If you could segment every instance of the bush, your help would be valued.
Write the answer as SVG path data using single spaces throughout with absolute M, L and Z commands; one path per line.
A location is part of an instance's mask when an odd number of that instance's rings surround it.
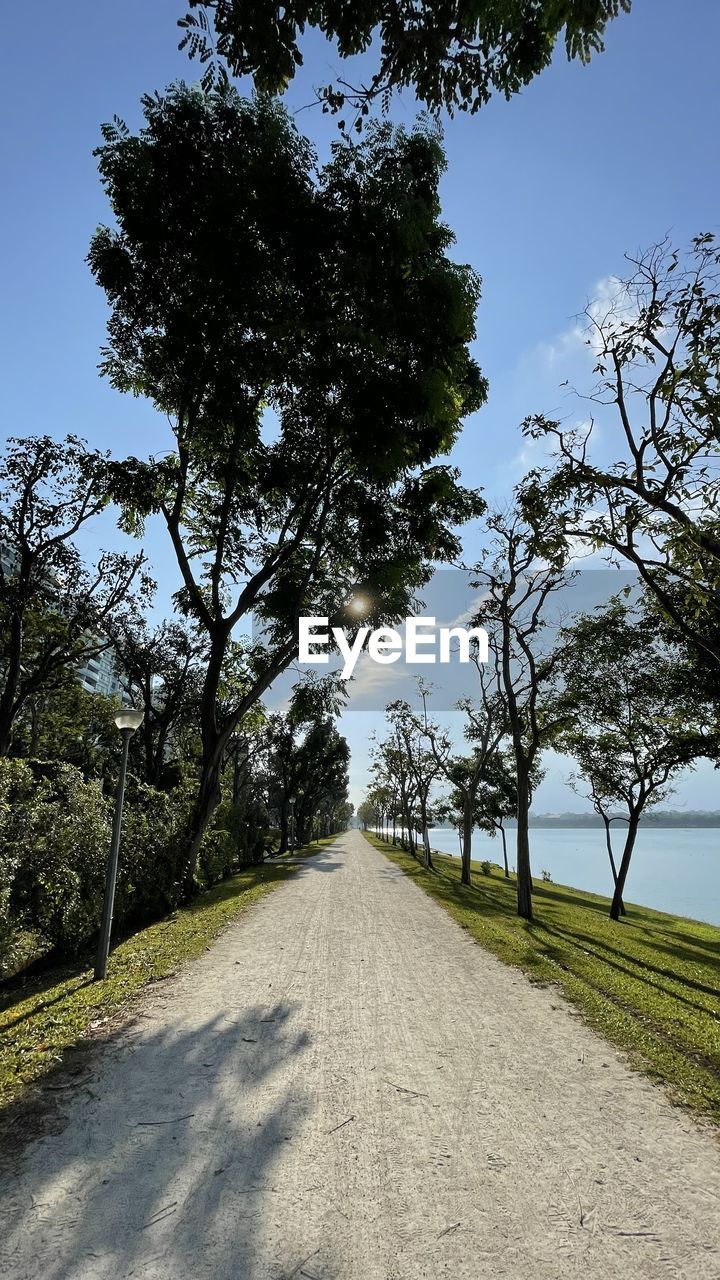
M 1 760 L 0 765 L 0 793 L 3 797 L 2 816 L 1 860 L 6 912 L 4 969 L 13 961 L 8 949 L 7 923 L 15 937 L 22 929 L 37 932 L 41 945 L 70 954 L 97 929 L 101 913 L 104 876 L 104 858 L 110 836 L 111 807 L 96 782 L 86 781 L 80 771 L 70 765 Z
M 550 872 L 546 869 L 542 869 L 541 873 L 542 881 L 545 882 L 552 883 L 552 877 Z
M 104 796 L 97 781 L 88 781 L 74 765 L 0 759 L 0 978 L 13 972 L 21 953 L 27 951 L 27 934 L 36 939 L 35 953 L 52 950 L 76 956 L 99 929 L 115 798 Z M 157 917 L 176 907 L 182 899 L 185 837 L 197 782 L 189 777 L 171 791 L 158 791 L 129 776 L 126 789 L 114 914 L 115 927 Z M 199 890 L 213 886 L 239 867 L 262 860 L 267 842 L 267 814 L 258 802 L 248 798 L 238 804 L 221 804 L 214 827 L 204 837 L 195 878 Z
M 215 826 L 227 837 L 214 864 L 216 875 L 220 879 L 236 868 L 256 864 L 262 861 L 271 843 L 271 832 L 268 812 L 263 802 L 245 793 L 235 802 L 223 801 L 216 812 Z M 210 879 L 207 883 L 212 884 L 216 880 Z
M 23 761 L 2 759 L 0 763 L 0 977 L 13 970 L 17 954 L 20 928 L 12 908 L 12 894 L 17 878 L 22 856 L 22 847 L 18 839 L 20 825 L 19 818 L 25 809 L 34 785 L 33 777 L 27 765 Z
M 482 874 L 489 877 L 492 873 L 492 863 L 487 860 L 483 860 L 480 864 L 480 869 Z
M 192 803 L 193 789 L 187 784 L 169 792 L 159 791 L 131 777 L 127 783 L 121 840 L 115 910 L 115 920 L 120 924 L 156 916 L 176 908 L 182 896 L 182 867 L 181 862 L 184 834 Z
M 97 782 L 85 780 L 79 770 L 70 765 L 0 759 L 0 976 L 11 972 L 22 932 L 37 934 L 38 950 L 54 949 L 64 954 L 77 954 L 99 928 L 115 798 L 104 797 Z M 192 798 L 189 786 L 172 793 L 160 793 L 130 777 L 127 783 L 114 914 L 115 926 L 159 915 L 177 906 L 180 896 L 179 852 Z

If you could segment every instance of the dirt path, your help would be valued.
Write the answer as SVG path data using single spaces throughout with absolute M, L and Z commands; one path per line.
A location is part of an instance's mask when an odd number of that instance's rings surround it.
M 714 1278 L 720 1274 L 720 1148 L 635 1074 L 550 991 L 538 989 L 478 948 L 447 915 L 356 833 L 349 833 L 259 904 L 182 976 L 164 985 L 137 1022 L 94 1058 L 91 1078 L 68 1100 L 63 1132 L 34 1142 L 22 1160 L 19 1179 L 3 1181 L 0 1220 L 0 1276 L 49 1280 L 197 1280 L 417 1280 L 501 1280 L 555 1280 L 583 1273 L 594 1280 L 677 1277 Z

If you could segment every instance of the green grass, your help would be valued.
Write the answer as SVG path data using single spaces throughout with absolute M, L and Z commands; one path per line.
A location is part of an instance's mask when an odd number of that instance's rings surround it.
M 516 884 L 495 867 L 489 877 L 481 874 L 475 862 L 472 888 L 461 887 L 459 861 L 433 853 L 435 870 L 427 873 L 415 859 L 366 832 L 364 836 L 446 909 L 471 936 L 505 963 L 520 967 L 535 981 L 556 983 L 590 1024 L 627 1053 L 631 1064 L 664 1084 L 672 1100 L 720 1123 L 720 928 L 630 905 L 627 916 L 618 925 L 608 919 L 609 899 L 552 883 L 536 882 L 533 898 L 535 919 L 531 924 L 516 916 Z
M 65 1052 L 112 1017 L 122 1013 L 148 984 L 163 978 L 202 953 L 221 931 L 275 886 L 287 880 L 296 870 L 280 860 L 245 870 L 212 889 L 185 908 L 133 934 L 112 950 L 106 980 L 96 983 L 92 982 L 92 956 L 75 964 L 9 983 L 9 992 L 0 998 L 0 1109 L 19 1099 L 27 1088 L 60 1063 Z M 323 839 L 297 852 L 309 856 L 329 841 Z

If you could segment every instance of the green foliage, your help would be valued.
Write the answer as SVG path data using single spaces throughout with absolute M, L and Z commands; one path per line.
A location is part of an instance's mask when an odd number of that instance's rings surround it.
M 178 787 L 170 792 L 160 792 L 130 776 L 126 791 L 117 887 L 115 919 L 121 927 L 125 921 L 153 918 L 178 905 L 182 898 L 181 879 L 181 851 L 194 791 L 192 784 Z M 216 882 L 208 879 L 207 884 Z
M 438 133 L 424 125 L 410 131 L 375 125 L 357 147 L 335 145 L 330 162 L 319 170 L 315 154 L 282 107 L 265 97 L 245 101 L 228 84 L 211 93 L 177 84 L 143 102 L 145 125 L 136 137 L 117 121 L 105 127 L 98 165 L 115 217 L 115 229 L 101 228 L 93 238 L 88 261 L 112 308 L 102 369 L 118 389 L 146 396 L 172 420 L 177 449 L 161 461 L 129 460 L 112 468 L 112 491 L 135 533 L 152 511 L 163 515 L 184 581 L 176 603 L 208 638 L 210 654 L 198 703 L 203 764 L 188 848 L 188 884 L 192 881 L 200 838 L 218 797 L 224 754 L 232 735 L 275 677 L 297 656 L 297 616 L 341 617 L 356 588 L 372 601 L 371 625 L 406 616 L 434 561 L 446 562 L 459 552 L 458 526 L 485 506 L 477 495 L 462 488 L 457 470 L 435 459 L 451 450 L 464 416 L 483 404 L 487 385 L 470 353 L 480 287 L 476 273 L 446 256 L 453 237 L 441 220 L 438 188 L 445 161 Z M 264 628 L 266 644 L 236 645 L 232 632 L 251 612 Z M 271 407 L 280 426 L 269 439 L 262 422 Z
M 280 817 L 282 852 L 289 836 L 289 806 L 293 803 L 296 842 L 303 843 L 312 837 L 314 825 L 333 830 L 341 829 L 345 826 L 348 779 L 349 747 L 330 718 L 321 714 L 316 718 L 318 706 L 301 701 L 295 705 L 295 713 L 284 717 L 277 715 L 269 717 L 265 732 L 265 788 L 269 809 Z M 312 717 L 306 721 L 297 719 L 305 711 Z
M 54 689 L 50 689 L 29 699 L 15 724 L 12 753 L 29 759 L 60 760 L 77 768 L 87 777 L 116 777 L 121 753 L 121 743 L 114 721 L 120 699 L 86 691 L 78 681 L 76 670 L 66 669 L 64 682 Z
M 8 886 L 8 874 L 3 875 L 9 895 L 9 918 L 13 928 L 36 931 L 43 945 L 69 954 L 90 936 L 99 923 L 104 879 L 104 856 L 110 837 L 110 806 L 95 782 L 87 782 L 75 767 L 61 764 L 31 765 L 18 760 L 0 760 L 0 786 L 6 798 L 2 834 L 2 860 L 13 872 Z M 7 966 L 11 955 L 0 959 Z
M 72 765 L 0 759 L 0 975 L 13 972 L 21 938 L 28 933 L 36 938 L 35 954 L 51 950 L 67 956 L 76 955 L 93 938 L 100 921 L 114 800 L 104 796 L 96 780 L 88 780 Z M 194 795 L 193 782 L 162 793 L 130 776 L 126 791 L 114 917 L 116 932 L 133 922 L 155 918 L 176 907 L 182 899 L 183 842 Z M 242 863 L 252 860 L 244 855 L 254 836 L 213 829 L 205 834 L 195 886 L 201 890 L 216 884 Z
M 603 453 L 620 460 L 604 464 L 595 447 L 596 428 L 592 422 L 576 429 L 538 415 L 526 420 L 524 432 L 532 438 L 548 436 L 557 447 L 558 467 L 552 476 L 538 474 L 524 498 L 547 511 L 564 505 L 570 492 L 578 503 L 571 520 L 566 520 L 566 534 L 595 549 L 601 549 L 636 570 L 655 600 L 656 615 L 673 636 L 695 650 L 701 670 L 717 673 L 720 663 L 720 520 L 720 468 L 718 464 L 718 370 L 720 359 L 720 245 L 712 234 L 696 235 L 686 255 L 664 242 L 629 260 L 633 269 L 626 279 L 615 281 L 611 297 L 588 307 L 587 340 L 596 357 L 597 383 L 590 398 L 612 408 L 618 444 L 604 445 Z M 608 432 L 603 418 L 603 439 Z
M 496 92 L 509 98 L 549 65 L 558 40 L 563 36 L 567 56 L 587 62 L 593 53 L 602 50 L 605 26 L 621 12 L 630 12 L 631 0 L 536 0 L 518 5 L 517 0 L 477 0 L 470 4 L 450 0 L 440 5 L 433 0 L 364 0 L 360 3 L 326 0 L 321 6 L 311 0 L 293 0 L 280 8 L 270 0 L 187 0 L 191 11 L 178 23 L 184 32 L 179 46 L 204 65 L 203 82 L 206 89 L 227 79 L 226 61 L 232 75 L 252 75 L 259 92 L 282 93 L 304 62 L 299 40 L 308 28 L 316 28 L 336 44 L 338 55 L 344 59 L 377 47 L 377 65 L 366 84 L 354 89 L 346 80 L 319 90 L 324 109 L 340 112 L 348 106 L 363 117 L 376 98 L 387 111 L 391 92 L 409 86 L 433 111 L 458 109 L 475 113 Z
M 491 876 L 492 872 L 492 863 L 488 860 L 482 860 L 479 865 L 482 874 L 487 877 Z
M 23 822 L 23 815 L 28 803 L 33 781 L 28 766 L 20 760 L 2 760 L 0 764 L 0 978 L 5 971 L 11 971 L 18 955 L 20 930 L 12 908 L 12 893 L 22 861 L 22 846 L 20 838 Z
M 108 503 L 106 458 L 73 436 L 60 443 L 44 435 L 22 439 L 11 437 L 0 460 L 0 659 L 0 756 L 10 753 L 16 721 L 34 703 L 68 683 L 68 674 L 83 662 L 108 648 L 107 627 L 128 617 L 153 585 L 142 571 L 143 553 L 131 557 L 115 553 L 102 553 L 93 569 L 87 569 L 73 540 L 86 524 L 100 513 Z
M 720 752 L 717 713 L 707 690 L 693 682 L 691 670 L 683 660 L 684 654 L 668 646 L 644 611 L 617 597 L 601 609 L 579 618 L 559 634 L 556 679 L 560 687 L 554 711 L 562 727 L 557 739 L 558 748 L 575 756 L 598 812 L 611 811 L 618 803 L 632 813 L 667 798 L 677 772 L 704 756 L 717 759 Z

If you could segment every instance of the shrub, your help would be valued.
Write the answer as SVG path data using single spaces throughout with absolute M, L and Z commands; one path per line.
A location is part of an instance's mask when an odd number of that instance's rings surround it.
M 2 844 L 9 917 L 16 933 L 22 929 L 37 931 L 44 946 L 70 953 L 96 929 L 100 918 L 104 877 L 103 853 L 109 843 L 111 806 L 95 781 L 87 781 L 72 765 L 2 760 L 0 764 L 0 789 L 5 796 Z M 12 867 L 12 882 L 7 886 L 7 869 Z
M 542 869 L 541 873 L 542 881 L 545 882 L 552 882 L 552 877 L 550 872 L 546 869 Z
M 23 761 L 1 759 L 0 764 L 0 977 L 13 970 L 15 961 L 21 924 L 12 908 L 12 898 L 22 858 L 23 848 L 18 838 L 22 826 L 21 817 L 26 807 L 34 785 L 34 780 L 28 766 Z
M 491 876 L 492 872 L 492 863 L 487 860 L 483 860 L 480 864 L 480 869 L 482 874 L 486 876 Z
M 37 940 L 36 952 L 54 949 L 65 954 L 77 954 L 99 928 L 115 798 L 103 796 L 99 782 L 86 780 L 74 765 L 0 759 L 0 977 L 10 974 L 30 935 Z M 197 782 L 188 776 L 173 791 L 159 791 L 129 776 L 126 790 L 114 912 L 115 927 L 157 917 L 176 907 L 182 898 L 185 837 Z M 195 883 L 200 890 L 216 884 L 239 866 L 262 860 L 267 840 L 267 814 L 258 802 L 249 798 L 235 805 L 221 804 L 214 827 L 204 836 Z
M 157 916 L 175 908 L 180 901 L 182 874 L 181 858 L 184 834 L 192 802 L 192 787 L 186 785 L 169 792 L 159 791 L 131 777 L 127 783 L 120 850 L 115 915 L 118 924 Z

